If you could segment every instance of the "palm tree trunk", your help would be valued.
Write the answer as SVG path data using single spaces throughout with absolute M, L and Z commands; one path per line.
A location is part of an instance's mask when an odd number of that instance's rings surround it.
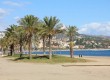
M 50 34 L 49 37 L 49 59 L 52 59 L 52 53 L 51 44 L 52 38 Z
M 2 56 L 6 54 L 6 48 L 1 48 Z
M 73 58 L 73 44 L 74 43 L 70 42 L 70 57 Z
M 20 42 L 19 40 L 20 48 L 20 58 L 22 58 L 23 54 L 23 37 L 24 36 L 20 35 Z
M 23 54 L 22 45 L 21 43 L 20 45 L 20 58 L 21 58 Z
M 14 44 L 11 44 L 10 47 L 10 56 L 13 56 L 14 54 Z
M 12 56 L 14 56 L 15 52 L 15 45 L 13 43 L 13 50 L 12 48 L 13 52 L 12 50 Z
M 31 50 L 32 45 L 31 40 L 31 39 L 30 37 L 29 44 L 29 59 L 32 59 Z
M 3 53 L 5 56 L 6 52 L 6 48 L 3 49 Z
M 70 38 L 70 58 L 73 58 L 73 40 L 71 35 Z
M 43 37 L 43 52 L 45 55 L 45 37 Z

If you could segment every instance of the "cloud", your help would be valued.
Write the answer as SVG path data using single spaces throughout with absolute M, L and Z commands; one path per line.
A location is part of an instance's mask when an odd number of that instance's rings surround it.
M 15 6 L 19 6 L 18 7 L 22 5 L 16 2 L 8 1 L 4 1 L 3 3 L 7 5 Z
M 0 8 L 0 19 L 4 17 L 7 13 L 7 10 Z
M 1 21 L 0 22 L 0 31 L 5 31 L 8 26 L 7 24 Z
M 3 4 L 10 5 L 11 6 L 22 7 L 22 6 L 30 4 L 30 2 L 18 2 L 8 1 L 4 1 Z
M 107 23 L 92 23 L 83 25 L 81 29 L 80 28 L 78 32 L 82 34 L 96 35 L 110 35 L 110 22 L 105 22 Z
M 15 20 L 17 21 L 21 18 L 18 16 L 14 17 Z

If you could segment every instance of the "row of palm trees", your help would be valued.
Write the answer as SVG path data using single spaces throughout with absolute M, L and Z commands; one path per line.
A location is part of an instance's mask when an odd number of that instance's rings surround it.
M 1 44 L 0 44 L 2 48 L 4 51 L 5 52 L 7 48 L 10 48 L 10 54 L 8 55 L 14 55 L 15 51 L 15 47 L 18 46 L 19 46 L 20 56 L 21 57 L 22 57 L 23 51 L 23 47 L 26 46 L 28 47 L 29 57 L 30 60 L 32 57 L 31 53 L 32 48 L 32 44 L 36 44 L 37 46 L 39 39 L 41 39 L 43 40 L 43 50 L 45 54 L 45 43 L 46 39 L 48 39 L 49 45 L 49 59 L 52 59 L 52 50 L 51 46 L 52 38 L 55 34 L 61 33 L 65 33 L 66 32 L 69 37 L 70 43 L 70 51 L 71 59 L 73 56 L 73 38 L 76 34 L 77 32 L 77 28 L 74 26 L 70 26 L 65 29 L 61 29 L 62 26 L 63 28 L 62 24 L 58 23 L 61 21 L 55 17 L 44 17 L 42 21 L 37 17 L 33 15 L 27 15 L 23 18 L 22 18 L 18 21 L 19 25 L 10 25 L 10 27 L 6 29 L 5 36 L 2 40 L 1 38 Z

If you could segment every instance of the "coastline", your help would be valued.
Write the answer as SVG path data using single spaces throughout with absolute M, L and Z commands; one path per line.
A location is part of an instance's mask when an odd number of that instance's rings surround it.
M 80 56 L 78 55 L 89 56 L 105 56 L 110 57 L 110 50 L 108 49 L 99 49 L 101 50 L 97 49 L 99 50 L 95 49 L 82 49 L 78 50 L 74 50 L 74 55 Z M 64 55 L 70 55 L 70 54 L 69 50 L 53 50 L 52 54 L 53 52 L 53 54 Z M 34 51 L 31 53 L 36 54 L 43 54 L 43 51 Z M 48 51 L 46 51 L 46 54 L 48 54 Z
M 83 50 L 81 51 L 86 50 L 94 50 L 92 51 L 99 50 L 110 50 L 110 49 L 72 49 L 76 51 L 79 50 Z M 54 51 L 69 51 L 69 49 L 57 49 L 55 50 L 51 50 Z M 43 51 L 41 50 L 35 50 L 32 52 L 37 51 Z M 47 49 L 46 51 L 48 51 Z

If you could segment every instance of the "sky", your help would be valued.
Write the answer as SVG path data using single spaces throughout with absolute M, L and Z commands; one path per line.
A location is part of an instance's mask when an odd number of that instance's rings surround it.
M 82 34 L 97 35 L 104 35 L 109 36 L 110 34 L 110 0 L 0 0 L 0 31 L 4 31 L 10 25 L 14 24 L 18 24 L 17 21 L 25 16 L 30 14 L 34 15 L 40 19 L 43 20 L 44 17 L 47 16 L 56 16 L 59 20 L 60 18 L 60 23 L 64 24 L 66 26 L 73 25 L 77 26 L 78 30 L 78 32 Z

